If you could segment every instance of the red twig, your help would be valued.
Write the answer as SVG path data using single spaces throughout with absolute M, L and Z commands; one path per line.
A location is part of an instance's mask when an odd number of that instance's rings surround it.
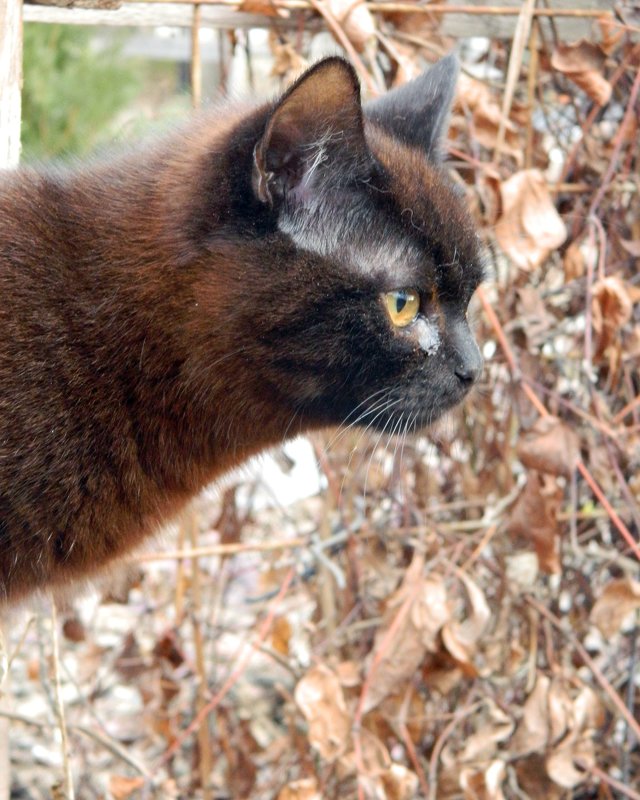
M 627 542 L 640 562 L 640 544 L 633 538 L 632 534 L 613 508 L 583 461 L 579 460 L 576 466 L 607 513 L 615 526 Z M 487 299 L 481 286 L 478 290 L 479 298 L 500 343 L 514 377 L 521 375 L 515 357 L 499 320 Z M 523 390 L 541 416 L 549 416 L 548 412 L 544 405 L 525 381 L 520 384 Z

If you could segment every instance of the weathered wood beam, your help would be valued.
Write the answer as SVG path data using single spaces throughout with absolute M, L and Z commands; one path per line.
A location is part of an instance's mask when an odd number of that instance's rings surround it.
M 147 26 L 162 25 L 192 27 L 194 2 L 202 5 L 201 26 L 216 28 L 237 28 L 268 27 L 274 23 L 274 17 L 241 11 L 243 0 L 107 0 L 25 0 L 25 21 L 59 22 L 92 25 L 132 25 Z M 478 0 L 418 5 L 414 2 L 383 2 L 369 0 L 368 7 L 375 12 L 387 11 L 396 13 L 440 15 L 440 33 L 457 38 L 476 36 L 503 39 L 512 38 L 521 6 L 520 0 L 502 0 L 489 3 Z M 532 14 L 543 27 L 543 32 L 551 36 L 551 24 L 560 39 L 568 41 L 591 35 L 599 17 L 613 17 L 614 0 L 554 0 L 551 7 L 536 6 Z M 274 0 L 274 7 L 278 9 L 277 23 L 279 27 L 296 27 L 299 23 L 298 13 L 308 12 L 307 20 L 322 27 L 323 23 L 312 15 L 313 3 L 309 0 Z M 620 0 L 618 7 L 622 7 L 636 0 Z M 633 30 L 631 35 L 637 37 L 639 31 Z
M 18 164 L 20 152 L 21 88 L 22 80 L 22 0 L 0 0 L 0 167 L 9 167 Z

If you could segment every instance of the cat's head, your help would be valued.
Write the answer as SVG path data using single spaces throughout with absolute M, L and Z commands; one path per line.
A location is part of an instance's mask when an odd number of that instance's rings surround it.
M 440 163 L 440 153 L 458 70 L 456 59 L 449 56 L 408 84 L 362 106 L 358 81 L 351 65 L 339 58 L 327 58 L 310 69 L 267 111 L 252 149 L 251 194 L 261 257 L 256 258 L 255 242 L 245 244 L 252 303 L 244 318 L 256 340 L 244 355 L 261 386 L 270 388 L 301 422 L 301 427 L 340 423 L 347 419 L 389 431 L 424 427 L 463 399 L 480 374 L 483 361 L 466 319 L 468 302 L 483 276 L 478 238 L 465 203 Z M 238 307 L 246 301 L 238 294 Z

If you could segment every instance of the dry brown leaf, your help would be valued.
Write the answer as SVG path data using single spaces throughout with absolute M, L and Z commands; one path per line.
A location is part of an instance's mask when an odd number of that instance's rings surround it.
M 500 246 L 516 265 L 525 270 L 532 270 L 539 266 L 553 250 L 557 248 L 565 241 L 567 233 L 564 223 L 558 214 L 552 202 L 542 173 L 536 169 L 519 171 L 502 183 L 501 189 L 503 213 L 496 226 L 495 233 Z
M 469 127 L 469 122 L 466 115 L 470 113 L 473 132 L 473 139 L 480 144 L 488 149 L 493 150 L 496 145 L 498 132 L 502 121 L 504 125 L 504 144 L 501 151 L 513 157 L 518 165 L 522 164 L 523 158 L 518 126 L 510 119 L 504 119 L 500 105 L 486 84 L 463 73 L 458 80 L 456 100 L 455 107 L 461 110 L 462 114 L 456 114 L 452 120 L 452 126 L 459 131 L 467 131 Z
M 413 800 L 417 795 L 419 787 L 419 782 L 417 776 L 412 771 L 400 764 L 393 763 L 387 771 L 381 774 L 380 779 L 386 800 Z
M 504 761 L 497 759 L 481 769 L 475 768 L 463 768 L 460 773 L 460 785 L 463 790 L 465 800 L 504 800 L 504 795 L 502 791 L 502 784 L 506 776 L 506 766 Z
M 289 646 L 292 632 L 290 624 L 285 616 L 280 616 L 275 618 L 272 628 L 271 637 L 271 647 L 277 652 L 285 656 L 289 655 Z
M 414 800 L 419 787 L 418 777 L 411 771 L 402 765 L 391 762 L 387 754 L 386 767 L 373 770 L 368 768 L 366 759 L 364 759 L 364 768 L 358 772 L 358 782 L 363 790 L 366 797 L 378 800 Z M 366 743 L 374 736 L 365 730 L 363 734 L 363 755 L 366 755 L 366 749 L 371 746 Z M 349 763 L 347 773 L 354 774 L 356 770 L 355 758 L 352 754 Z M 374 737 L 378 743 L 373 745 L 376 750 L 384 745 Z
M 338 679 L 343 687 L 352 688 L 358 686 L 361 682 L 361 669 L 360 665 L 353 661 L 342 661 L 336 667 L 336 672 Z
M 146 780 L 142 777 L 137 777 L 133 778 L 119 775 L 111 775 L 109 781 L 109 792 L 114 800 L 127 800 L 133 793 L 144 786 Z
M 612 18 L 608 16 L 604 16 L 598 19 L 598 25 L 600 29 L 601 39 L 598 44 L 599 48 L 609 57 L 619 46 L 625 38 L 625 32 L 624 27 L 620 25 Z
M 327 7 L 343 29 L 347 37 L 358 50 L 362 51 L 369 40 L 376 35 L 376 25 L 373 16 L 363 1 L 359 2 L 352 0 L 326 0 Z
M 318 788 L 317 782 L 313 777 L 292 782 L 282 789 L 278 795 L 277 800 L 321 800 L 321 795 Z
M 279 36 L 272 30 L 269 36 L 269 42 L 273 57 L 273 63 L 270 75 L 281 78 L 285 82 L 289 82 L 299 75 L 308 67 L 308 63 L 296 50 L 290 42 L 281 40 Z
M 373 708 L 388 695 L 397 692 L 416 671 L 427 651 L 435 652 L 438 648 L 438 634 L 451 615 L 443 580 L 435 576 L 422 577 L 424 559 L 416 554 L 400 587 L 388 602 L 384 623 L 377 631 L 373 649 L 368 661 L 369 670 L 376 663 L 375 673 L 369 688 L 364 707 L 365 712 Z M 387 633 L 399 613 L 403 615 L 391 639 L 387 641 Z M 378 652 L 382 660 L 376 661 Z
M 531 755 L 516 762 L 515 769 L 519 786 L 527 798 L 544 798 L 544 800 L 561 800 L 566 795 L 561 788 L 554 784 L 546 773 L 544 757 L 541 753 L 532 753 Z
M 325 665 L 320 664 L 309 670 L 296 686 L 294 696 L 297 703 L 309 725 L 308 737 L 311 744 L 325 760 L 333 760 L 344 752 L 349 736 L 351 722 L 340 683 L 336 674 Z
M 565 691 L 565 705 L 567 713 L 566 724 L 570 731 L 546 758 L 547 773 L 555 783 L 565 788 L 572 788 L 585 780 L 589 773 L 576 768 L 575 764 L 579 759 L 588 767 L 595 764 L 593 733 L 604 724 L 604 710 L 601 702 L 596 693 L 590 687 L 584 686 L 572 702 Z
M 609 102 L 612 90 L 611 85 L 602 74 L 605 61 L 605 55 L 599 46 L 585 40 L 570 44 L 558 44 L 552 53 L 551 63 L 554 68 L 564 74 L 586 92 L 593 101 L 599 105 L 604 105 Z
M 279 7 L 271 0 L 242 0 L 241 4 L 237 8 L 238 11 L 248 13 L 259 14 L 269 16 L 288 17 L 290 12 L 286 9 Z
M 549 415 L 544 417 L 540 417 L 529 431 L 522 435 L 517 446 L 518 457 L 524 466 L 542 472 L 569 477 L 573 472 L 580 457 L 580 441 L 576 433 L 557 417 Z
M 563 737 L 571 725 L 572 703 L 566 683 L 562 678 L 554 677 L 550 685 L 547 697 L 547 704 L 549 716 L 549 724 L 550 728 L 549 737 L 549 742 L 556 742 Z
M 533 543 L 541 571 L 552 574 L 561 572 L 559 553 L 559 530 L 556 516 L 562 497 L 562 491 L 558 489 L 555 479 L 532 470 L 529 473 L 525 487 L 512 509 L 507 525 L 512 536 L 519 536 Z
M 512 743 L 511 749 L 513 753 L 518 755 L 538 752 L 546 746 L 550 736 L 549 715 L 547 701 L 551 680 L 539 672 L 533 690 L 524 704 L 523 715 L 517 727 Z
M 362 768 L 365 775 L 372 776 L 378 776 L 387 771 L 391 765 L 391 760 L 387 748 L 377 736 L 366 729 L 362 729 L 360 736 L 360 745 L 362 764 Z
M 499 743 L 507 740 L 512 735 L 514 728 L 514 721 L 490 699 L 487 703 L 488 708 L 486 715 L 477 731 L 467 738 L 463 749 L 458 755 L 458 761 L 463 762 L 485 762 L 494 757 L 497 751 Z
M 615 276 L 608 276 L 594 283 L 592 290 L 592 322 L 594 330 L 598 335 L 597 355 L 602 355 L 616 339 L 621 328 L 631 319 L 633 308 L 633 302 L 627 286 L 624 281 Z
M 593 762 L 593 733 L 604 723 L 604 710 L 598 696 L 591 688 L 584 686 L 573 699 L 569 692 L 569 684 L 561 676 L 551 680 L 540 673 L 533 691 L 526 701 L 523 714 L 512 743 L 512 753 L 517 754 L 536 753 L 546 750 L 545 767 L 548 775 L 557 785 L 570 788 L 585 780 L 585 773 L 577 770 L 574 765 L 576 759 L 581 758 L 588 764 Z
M 585 260 L 579 244 L 573 240 L 564 253 L 563 261 L 565 281 L 567 283 L 582 277 L 585 273 Z
M 588 774 L 576 768 L 575 761 L 580 759 L 589 765 L 595 764 L 593 742 L 590 738 L 583 737 L 577 738 L 570 734 L 546 757 L 545 764 L 548 776 L 558 785 L 567 789 L 572 788 L 583 782 Z
M 462 622 L 451 620 L 442 627 L 442 637 L 444 645 L 452 656 L 469 670 L 475 671 L 472 664 L 472 658 L 478 641 L 487 628 L 491 614 L 490 610 L 484 595 L 475 582 L 465 572 L 460 572 L 459 576 L 466 590 L 471 608 L 471 614 Z
M 625 618 L 635 610 L 640 609 L 640 582 L 627 579 L 617 579 L 609 582 L 598 598 L 590 613 L 590 621 L 598 628 L 605 638 L 609 638 L 619 632 L 622 627 Z
M 545 304 L 537 288 L 532 286 L 523 286 L 517 290 L 517 307 L 518 321 L 526 336 L 529 347 L 534 350 L 544 343 L 548 337 L 549 329 L 554 321 Z

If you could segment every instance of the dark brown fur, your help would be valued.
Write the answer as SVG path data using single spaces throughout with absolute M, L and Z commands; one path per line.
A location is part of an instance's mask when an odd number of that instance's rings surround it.
M 380 380 L 396 381 L 415 368 L 415 349 L 385 330 L 382 315 L 371 318 L 367 310 L 380 292 L 399 287 L 393 276 L 348 274 L 336 259 L 295 245 L 278 227 L 284 197 L 260 196 L 255 181 L 274 172 L 254 163 L 254 149 L 278 106 L 271 104 L 252 111 L 204 115 L 184 130 L 140 151 L 79 169 L 0 173 L 0 595 L 12 601 L 33 590 L 87 575 L 128 551 L 175 513 L 204 485 L 253 454 L 299 431 L 341 422 Z M 366 122 L 366 154 L 355 123 L 352 143 L 354 175 L 331 183 L 367 192 L 367 204 L 397 232 L 425 251 L 424 284 L 437 285 L 439 298 L 456 295 L 464 308 L 480 276 L 475 235 L 465 210 L 436 163 L 376 125 Z M 340 111 L 350 90 L 347 65 L 334 59 L 317 101 L 330 115 Z M 373 341 L 398 349 L 392 363 L 381 365 Z M 466 389 L 442 388 L 443 410 L 461 398 Z M 335 331 L 336 353 L 327 354 L 331 336 Z M 331 180 L 329 166 L 318 180 Z M 283 171 L 283 181 L 299 179 Z

